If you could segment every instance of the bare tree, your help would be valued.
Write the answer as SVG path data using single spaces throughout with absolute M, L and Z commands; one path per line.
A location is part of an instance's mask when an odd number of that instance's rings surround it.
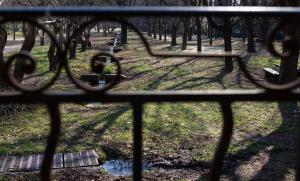
M 245 31 L 247 35 L 247 40 L 248 44 L 247 48 L 247 52 L 252 53 L 256 52 L 255 48 L 254 35 L 254 18 L 252 17 L 246 17 L 244 22 L 245 26 Z M 244 6 L 256 6 L 257 4 L 256 0 L 241 0 L 241 5 Z
M 290 56 L 284 57 L 281 58 L 280 69 L 279 74 L 280 72 L 279 83 L 281 84 L 288 83 L 296 79 L 297 79 L 297 70 L 299 54 L 300 46 L 299 48 L 299 43 L 295 43 L 294 41 L 285 40 L 290 42 L 286 44 L 284 44 L 282 52 L 284 54 L 288 54 L 292 49 L 292 54 L 291 52 Z M 299 27 L 300 26 L 295 23 L 288 23 L 284 25 L 283 30 L 286 35 L 293 38 L 299 42 L 300 40 L 299 36 L 300 37 Z M 300 1 L 298 0 L 274 0 L 274 4 L 281 6 L 300 6 Z M 296 22 L 296 19 L 294 19 L 294 22 Z
M 203 17 L 195 17 L 195 24 L 197 28 L 197 51 L 202 51 L 202 27 Z M 194 6 L 204 6 L 204 0 L 192 0 L 191 5 Z
M 126 24 L 122 23 L 121 26 L 121 44 L 127 44 L 127 43 L 128 39 L 127 41 L 128 28 Z M 117 5 L 120 6 L 131 6 L 135 4 L 136 2 L 136 0 L 116 0 Z M 129 19 L 124 19 L 127 20 Z
M 31 51 L 35 44 L 36 35 L 37 29 L 34 25 L 27 23 L 25 23 L 24 26 L 24 38 L 25 38 L 22 46 L 20 51 L 23 52 L 23 51 L 30 52 L 32 52 Z M 25 61 L 23 58 L 19 58 L 16 60 L 14 72 L 14 76 L 16 79 L 17 80 L 21 82 L 23 80 L 24 74 L 24 68 L 23 70 L 24 62 Z
M 6 86 L 6 85 L 5 81 L 3 77 L 4 77 L 4 72 L 5 70 L 3 69 L 4 61 L 4 50 L 7 40 L 7 32 L 3 26 L 0 26 L 0 86 L 1 88 L 5 86 Z
M 226 52 L 231 52 L 232 50 L 232 44 L 231 39 L 233 27 L 237 22 L 237 19 L 235 18 L 229 17 L 225 17 L 217 18 L 207 17 L 208 21 L 212 27 L 222 32 L 224 37 L 224 41 L 225 47 L 224 47 Z M 225 72 L 229 73 L 233 71 L 233 65 L 232 58 L 230 57 L 226 57 L 225 60 Z M 220 6 L 232 6 L 233 4 L 232 0 L 215 0 L 215 5 Z

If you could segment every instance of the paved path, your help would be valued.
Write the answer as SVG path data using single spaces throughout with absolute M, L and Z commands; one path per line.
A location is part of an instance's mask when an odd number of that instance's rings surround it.
M 17 45 L 13 45 L 5 46 L 4 52 L 6 53 L 13 52 L 17 51 L 21 49 L 22 44 L 15 44 Z

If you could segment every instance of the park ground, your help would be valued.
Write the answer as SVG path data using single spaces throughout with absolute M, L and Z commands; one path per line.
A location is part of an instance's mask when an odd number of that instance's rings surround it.
M 222 116 L 219 105 L 215 103 L 202 102 L 200 103 L 172 103 L 150 104 L 145 105 L 143 134 L 144 140 L 144 160 L 158 166 L 144 173 L 145 180 L 205 180 L 209 171 L 209 166 L 220 135 L 222 124 Z M 224 162 L 223 180 L 286 180 L 293 180 L 295 175 L 295 164 L 296 122 L 299 118 L 299 105 L 295 102 L 237 102 L 233 104 L 234 118 L 234 131 L 233 138 Z M 250 89 L 256 87 L 244 77 L 236 65 L 234 71 L 228 75 L 223 72 L 224 64 L 223 59 L 215 58 L 171 58 L 151 57 L 146 51 L 140 40 L 134 33 L 130 32 L 127 45 L 116 55 L 124 58 L 121 62 L 123 73 L 128 77 L 111 91 L 128 90 L 195 90 L 228 89 Z M 83 150 L 95 149 L 100 157 L 100 161 L 115 159 L 127 160 L 132 158 L 132 110 L 129 104 L 99 104 L 94 107 L 87 106 L 86 102 L 81 104 L 64 104 L 60 106 L 62 114 L 62 132 L 57 152 L 69 152 Z M 23 111 L 19 112 L 8 119 L 0 121 L 0 155 L 23 155 L 43 152 L 49 129 L 49 115 L 44 105 L 29 106 Z M 93 168 L 54 170 L 54 180 L 131 180 L 126 177 L 114 177 L 101 170 Z M 93 48 L 85 52 L 78 51 L 77 59 L 70 61 L 70 67 L 77 78 L 82 70 L 89 71 L 89 58 L 109 41 L 111 37 L 104 38 L 93 34 L 92 39 Z M 42 47 L 36 46 L 31 54 L 38 58 L 36 75 L 29 77 L 23 81 L 27 84 L 37 85 L 50 79 L 53 73 L 47 71 L 47 46 Z M 261 50 L 253 55 L 247 63 L 257 78 L 263 79 L 263 67 L 272 67 L 279 61 Z M 70 91 L 75 89 L 63 71 L 61 76 L 52 89 L 66 91 Z M 0 180 L 28 180 L 37 179 L 36 173 L 26 173 L 11 175 L 0 175 Z M 180 50 L 179 46 L 170 48 L 168 42 L 150 39 L 153 50 L 176 51 Z M 214 40 L 212 49 L 208 44 L 206 38 L 203 43 L 207 51 L 220 51 L 222 47 L 222 39 Z M 245 45 L 239 39 L 233 39 L 234 50 L 243 51 Z M 193 51 L 192 46 L 196 44 L 192 40 L 189 44 L 188 51 Z M 12 53 L 8 51 L 7 56 Z

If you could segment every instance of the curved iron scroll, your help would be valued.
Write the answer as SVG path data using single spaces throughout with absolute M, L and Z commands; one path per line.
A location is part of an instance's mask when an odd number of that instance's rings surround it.
M 47 90 L 58 78 L 63 68 L 65 69 L 70 79 L 77 87 L 86 91 L 101 92 L 106 91 L 112 88 L 116 85 L 118 78 L 109 85 L 101 89 L 96 89 L 81 83 L 73 75 L 69 67 L 69 64 L 67 60 L 67 52 L 71 45 L 72 40 L 77 36 L 75 35 L 82 33 L 86 27 L 105 21 L 111 21 L 127 25 L 131 29 L 140 37 L 149 55 L 157 57 L 233 57 L 238 63 L 241 70 L 252 83 L 264 89 L 278 91 L 282 90 L 283 91 L 292 90 L 300 85 L 300 79 L 293 82 L 281 85 L 275 85 L 267 82 L 261 83 L 254 78 L 247 69 L 247 65 L 243 62 L 243 58 L 242 54 L 228 52 L 222 53 L 168 53 L 156 52 L 152 50 L 150 45 L 142 33 L 132 24 L 124 19 L 116 18 L 94 18 L 91 20 L 85 22 L 78 28 L 74 32 L 68 40 L 66 40 L 65 45 L 61 46 L 58 42 L 59 42 L 53 33 L 43 25 L 36 21 L 30 18 L 14 18 L 10 19 L 6 18 L 0 22 L 0 25 L 12 21 L 22 21 L 36 26 L 46 32 L 57 48 L 58 52 L 59 65 L 56 73 L 49 83 L 40 88 L 32 89 L 22 86 L 13 76 L 10 70 L 14 60 L 21 57 L 25 58 L 30 61 L 23 66 L 26 73 L 32 73 L 35 68 L 35 64 L 36 60 L 31 56 L 29 52 L 21 52 L 10 56 L 5 64 L 6 75 L 9 83 L 15 88 L 24 92 L 41 92 Z M 276 51 L 272 42 L 274 41 L 276 32 L 285 25 L 287 19 L 283 19 L 273 27 L 269 33 L 268 37 L 268 41 L 266 41 L 266 47 L 272 55 L 282 58 L 291 56 L 298 49 L 294 47 L 299 47 L 300 43 L 296 37 L 287 36 L 288 38 L 283 42 L 291 50 L 287 53 L 281 54 Z M 117 78 L 121 76 L 121 65 L 118 59 L 111 54 L 103 52 L 100 52 L 93 56 L 91 63 L 92 71 L 96 71 L 102 67 L 95 67 L 95 62 L 99 63 L 97 57 L 103 55 L 111 57 L 112 61 L 117 64 Z M 295 22 L 293 17 L 292 20 L 288 20 L 288 22 Z
M 300 80 L 283 85 L 263 84 L 257 81 L 249 72 L 241 54 L 228 52 L 222 53 L 166 53 L 156 52 L 152 50 L 150 45 L 142 33 L 131 23 L 118 17 L 137 15 L 152 16 L 157 16 L 159 12 L 165 16 L 172 16 L 177 15 L 181 16 L 218 15 L 230 16 L 234 15 L 247 16 L 259 16 L 264 15 L 285 17 L 292 14 L 296 16 L 300 16 L 300 8 L 285 9 L 284 13 L 277 9 L 265 7 L 263 10 L 255 8 L 240 9 L 237 7 L 223 7 L 190 9 L 185 7 L 179 7 L 172 9 L 167 8 L 165 9 L 160 8 L 142 7 L 140 10 L 133 8 L 120 9 L 116 8 L 106 11 L 104 7 L 90 9 L 70 8 L 64 11 L 58 8 L 39 8 L 35 10 L 14 9 L 10 10 L 4 9 L 0 9 L 0 14 L 4 18 L 0 21 L 0 25 L 13 21 L 22 21 L 33 25 L 45 31 L 58 49 L 59 63 L 58 69 L 51 81 L 44 86 L 40 88 L 33 89 L 25 87 L 16 80 L 14 78 L 11 72 L 11 67 L 15 59 L 20 58 L 27 58 L 23 66 L 25 73 L 32 73 L 35 68 L 35 58 L 31 56 L 29 52 L 20 52 L 9 57 L 4 66 L 5 74 L 6 78 L 10 85 L 22 93 L 11 93 L 13 94 L 0 93 L 0 103 L 13 102 L 38 103 L 45 103 L 48 107 L 51 119 L 51 129 L 47 144 L 41 175 L 42 180 L 50 180 L 50 171 L 52 159 L 54 153 L 57 145 L 60 131 L 60 123 L 59 104 L 65 102 L 93 102 L 97 101 L 108 102 L 131 102 L 134 108 L 134 180 L 141 180 L 142 133 L 142 118 L 143 104 L 149 102 L 180 102 L 209 101 L 220 102 L 224 119 L 222 135 L 213 161 L 210 180 L 219 180 L 221 173 L 223 161 L 232 136 L 233 120 L 231 105 L 232 101 L 263 100 L 300 100 L 300 93 L 293 90 L 300 85 Z M 151 56 L 162 57 L 233 57 L 237 62 L 239 67 L 249 80 L 262 89 L 258 91 L 248 90 L 226 92 L 225 90 L 207 92 L 209 91 L 185 92 L 180 93 L 167 91 L 163 93 L 159 92 L 110 93 L 109 90 L 113 88 L 117 83 L 118 77 L 121 77 L 121 63 L 114 55 L 102 52 L 98 52 L 91 60 L 91 67 L 94 72 L 99 73 L 103 71 L 105 64 L 99 60 L 99 56 L 105 55 L 110 57 L 117 67 L 117 78 L 111 83 L 103 88 L 94 88 L 83 84 L 75 78 L 71 71 L 67 57 L 67 52 L 71 45 L 71 41 L 87 27 L 103 21 L 112 21 L 125 24 L 138 34 L 143 43 L 147 51 Z M 21 13 L 35 15 L 37 18 L 44 15 L 71 16 L 89 15 L 92 19 L 83 23 L 62 46 L 52 32 L 35 19 L 23 17 Z M 48 89 L 56 81 L 62 70 L 65 69 L 70 80 L 83 92 L 78 94 L 68 93 L 49 93 Z M 288 37 L 285 42 L 290 49 L 290 53 L 282 55 L 276 51 L 272 43 L 274 41 L 276 32 L 287 22 L 283 18 L 279 23 L 274 26 L 269 33 L 268 40 L 266 46 L 271 54 L 280 58 L 290 56 L 295 50 L 293 45 L 300 46 L 297 37 Z M 106 18 L 111 14 L 113 16 Z M 294 21 L 294 19 L 288 21 Z

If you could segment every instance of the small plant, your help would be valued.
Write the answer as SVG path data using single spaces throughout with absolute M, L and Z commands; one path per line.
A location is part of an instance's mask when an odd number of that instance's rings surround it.
M 113 64 L 109 64 L 111 65 L 107 65 L 104 70 L 104 74 L 110 74 L 114 72 L 114 69 Z

